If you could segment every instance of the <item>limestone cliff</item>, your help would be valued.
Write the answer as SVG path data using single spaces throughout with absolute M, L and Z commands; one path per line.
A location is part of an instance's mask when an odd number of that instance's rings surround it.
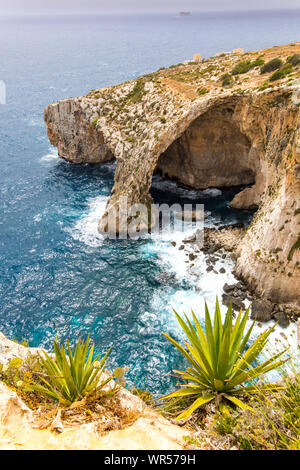
M 299 114 L 300 42 L 256 52 L 223 54 L 206 60 L 173 66 L 123 84 L 90 92 L 87 96 L 65 100 L 51 105 L 45 111 L 45 119 L 51 143 L 58 147 L 60 156 L 75 163 L 117 160 L 114 185 L 106 212 L 99 224 L 100 230 L 106 232 L 110 207 L 118 207 L 120 196 L 127 195 L 131 204 L 141 202 L 150 206 L 152 201 L 149 192 L 154 171 L 194 188 L 221 187 L 239 185 L 253 185 L 237 195 L 231 203 L 236 208 L 259 208 L 250 227 L 238 248 L 237 273 L 273 301 L 300 302 L 300 147 Z M 274 77 L 274 69 L 261 74 L 261 65 L 275 58 L 282 61 Z
M 135 412 L 136 418 L 134 422 L 120 429 L 102 432 L 99 424 L 103 423 L 101 407 L 97 416 L 87 423 L 75 421 L 71 424 L 62 422 L 60 432 L 56 432 L 48 426 L 42 425 L 39 416 L 39 412 L 43 407 L 38 410 L 33 410 L 29 408 L 16 392 L 9 388 L 0 379 L 0 450 L 92 450 L 174 450 L 182 450 L 185 443 L 183 437 L 190 435 L 190 430 L 173 424 L 148 406 L 139 398 L 123 388 L 118 392 L 122 409 Z M 11 359 L 18 358 L 24 360 L 30 356 L 42 351 L 41 349 L 24 347 L 8 339 L 0 332 L 0 367 L 7 365 Z

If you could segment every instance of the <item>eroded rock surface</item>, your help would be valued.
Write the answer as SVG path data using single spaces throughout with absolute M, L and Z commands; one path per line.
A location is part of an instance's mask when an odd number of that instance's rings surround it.
M 37 354 L 43 350 L 40 348 L 29 348 L 23 345 L 16 342 L 10 340 L 6 338 L 4 334 L 0 332 L 0 364 L 7 365 L 9 361 L 15 358 L 19 358 L 25 360 L 28 356 L 33 354 Z
M 51 144 L 58 146 L 59 155 L 73 162 L 102 162 L 113 158 L 117 160 L 114 185 L 106 211 L 99 225 L 101 232 L 107 232 L 109 225 L 111 207 L 118 210 L 121 196 L 127 196 L 129 205 L 142 203 L 150 207 L 152 201 L 149 191 L 154 173 L 159 172 L 164 176 L 173 178 L 193 188 L 205 188 L 249 184 L 253 185 L 236 196 L 231 204 L 237 208 L 258 208 L 255 218 L 239 245 L 236 272 L 262 294 L 273 301 L 300 302 L 300 172 L 299 89 L 300 67 L 295 65 L 290 74 L 277 81 L 269 81 L 271 74 L 262 74 L 258 66 L 251 67 L 246 73 L 230 76 L 229 83 L 223 79 L 241 61 L 245 62 L 263 58 L 265 62 L 279 56 L 285 61 L 300 50 L 300 42 L 257 52 L 238 52 L 208 59 L 204 61 L 165 69 L 118 86 L 92 91 L 88 95 L 52 104 L 45 110 L 45 119 Z M 150 218 L 142 222 L 148 229 Z M 116 226 L 120 231 L 120 216 Z
M 179 450 L 184 448 L 184 442 L 183 437 L 190 435 L 188 430 L 173 424 L 150 408 L 141 400 L 126 389 L 122 389 L 118 392 L 121 405 L 125 410 L 134 410 L 137 414 L 137 419 L 133 424 L 122 429 L 102 433 L 99 424 L 101 420 L 101 411 L 98 419 L 86 424 L 63 424 L 61 433 L 57 433 L 53 428 L 40 429 L 36 419 L 36 413 L 28 408 L 16 392 L 8 388 L 4 383 L 0 381 L 0 449 L 5 450 L 21 449 L 26 450 L 86 450 L 90 449 L 121 450 Z M 29 355 L 38 353 L 36 348 L 28 348 L 11 341 L 0 332 L 0 364 L 5 365 L 12 359 L 18 357 L 24 359 Z
M 34 418 L 33 414 L 16 394 L 0 382 L 0 449 L 5 450 L 21 449 L 26 450 L 116 450 L 182 450 L 184 446 L 183 437 L 188 435 L 189 431 L 173 424 L 147 407 L 134 424 L 124 429 L 107 432 L 103 435 L 99 434 L 97 421 L 90 423 L 65 427 L 62 433 L 53 432 L 49 429 L 37 429 L 34 424 Z

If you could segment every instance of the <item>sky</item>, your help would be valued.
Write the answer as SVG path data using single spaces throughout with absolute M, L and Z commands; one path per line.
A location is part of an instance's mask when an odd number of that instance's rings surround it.
M 104 13 L 115 12 L 168 12 L 177 12 L 182 10 L 194 12 L 205 11 L 247 10 L 255 10 L 300 8 L 300 0 L 198 0 L 83 0 L 0 0 L 0 13 L 8 13 L 55 12 L 68 12 L 72 13 L 83 12 L 89 13 L 94 12 Z

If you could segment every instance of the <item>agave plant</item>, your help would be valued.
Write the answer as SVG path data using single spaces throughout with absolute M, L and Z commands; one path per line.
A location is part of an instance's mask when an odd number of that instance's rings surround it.
M 93 342 L 90 346 L 89 336 L 85 341 L 79 338 L 73 351 L 71 350 L 69 342 L 67 342 L 67 352 L 63 345 L 54 340 L 54 349 L 55 359 L 51 357 L 43 351 L 44 357 L 40 356 L 41 363 L 46 373 L 47 374 L 39 374 L 39 380 L 44 384 L 35 383 L 30 386 L 30 389 L 41 393 L 59 402 L 64 405 L 69 405 L 83 398 L 92 392 L 101 389 L 105 385 L 112 380 L 112 376 L 105 378 L 101 383 L 101 377 L 105 368 L 106 360 L 111 350 L 111 348 L 99 362 L 100 355 L 93 359 L 94 347 Z
M 207 305 L 205 303 L 205 334 L 193 310 L 192 313 L 194 326 L 185 314 L 185 322 L 174 309 L 174 312 L 179 323 L 188 338 L 185 349 L 177 342 L 164 332 L 165 337 L 182 353 L 191 366 L 184 371 L 174 371 L 179 378 L 184 381 L 176 391 L 161 398 L 166 399 L 178 397 L 186 397 L 194 399 L 193 404 L 176 418 L 185 419 L 201 406 L 216 399 L 219 404 L 220 411 L 227 414 L 229 410 L 227 405 L 232 403 L 243 409 L 253 409 L 241 400 L 244 395 L 255 395 L 258 391 L 258 387 L 250 384 L 243 386 L 244 382 L 249 382 L 278 367 L 289 359 L 278 360 L 288 349 L 284 350 L 257 366 L 252 365 L 266 345 L 269 337 L 276 325 L 263 332 L 247 350 L 247 345 L 255 323 L 255 320 L 245 334 L 245 330 L 250 308 L 243 315 L 241 310 L 233 327 L 232 322 L 232 308 L 231 303 L 228 308 L 224 323 L 222 322 L 219 304 L 217 298 L 213 325 L 211 320 Z M 260 390 L 273 391 L 283 387 L 265 384 L 260 386 Z

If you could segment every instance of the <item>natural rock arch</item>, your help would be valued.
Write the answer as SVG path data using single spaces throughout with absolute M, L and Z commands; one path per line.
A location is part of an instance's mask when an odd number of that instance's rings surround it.
M 234 108 L 226 104 L 209 110 L 194 120 L 180 137 L 172 143 L 168 149 L 159 156 L 156 169 L 163 177 L 174 179 L 183 184 L 195 189 L 204 189 L 210 187 L 226 187 L 255 184 L 256 167 L 255 166 L 257 158 L 255 152 L 251 151 L 251 142 L 240 130 L 238 124 L 233 120 Z
M 227 93 L 223 96 L 207 97 L 186 102 L 182 108 L 174 108 L 174 117 L 167 122 L 158 114 L 153 115 L 151 124 L 141 123 L 140 131 L 135 132 L 135 137 L 128 139 L 128 129 L 103 117 L 95 119 L 97 108 L 90 106 L 90 99 L 82 98 L 67 100 L 49 106 L 45 112 L 45 118 L 51 143 L 58 146 L 60 155 L 76 163 L 87 162 L 102 162 L 116 157 L 117 163 L 114 185 L 107 208 L 114 207 L 118 208 L 120 197 L 126 194 L 129 204 L 140 203 L 151 204 L 152 200 L 149 192 L 154 172 L 160 170 L 163 174 L 176 178 L 183 183 L 196 188 L 245 184 L 253 184 L 233 198 L 232 205 L 239 208 L 260 207 L 245 236 L 237 249 L 238 255 L 236 272 L 260 292 L 272 301 L 300 302 L 299 284 L 300 280 L 299 218 L 300 214 L 300 154 L 299 107 L 291 100 L 293 91 L 289 89 L 277 89 L 264 93 L 259 93 L 254 90 L 244 93 Z M 170 97 L 159 95 L 156 99 L 167 107 Z M 100 228 L 105 231 L 107 212 L 100 222 Z M 151 101 L 154 97 L 154 91 L 147 99 L 151 109 Z M 138 104 L 135 110 L 142 113 L 142 106 Z M 181 171 L 181 161 L 185 172 Z

